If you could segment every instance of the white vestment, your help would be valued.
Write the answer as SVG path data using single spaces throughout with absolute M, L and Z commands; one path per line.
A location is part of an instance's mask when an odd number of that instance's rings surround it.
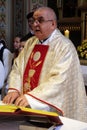
M 5 72 L 4 67 L 2 61 L 0 61 L 0 90 L 4 84 L 5 78 Z
M 2 61 L 0 61 L 0 90 L 3 87 L 5 81 L 7 78 L 11 70 L 12 67 L 12 58 L 13 58 L 12 53 L 6 47 L 3 52 L 3 50 Z M 1 51 L 1 49 L 3 47 L 3 44 L 2 43 L 0 43 L 0 51 Z M 2 62 L 3 61 L 3 62 Z
M 59 30 L 55 30 L 51 36 L 46 40 L 45 44 L 49 45 L 49 49 L 46 56 L 41 72 L 39 82 L 37 87 L 32 90 L 33 91 L 28 92 L 29 96 L 30 96 L 41 102 L 46 104 L 52 108 L 59 108 L 64 112 L 64 116 L 78 120 L 82 121 L 87 122 L 87 110 L 86 112 L 87 103 L 86 94 L 83 79 L 80 68 L 80 65 L 76 50 L 71 41 L 67 38 L 62 35 Z M 34 47 L 34 45 L 39 43 L 39 40 L 34 36 L 35 37 L 31 38 L 27 41 L 24 49 L 15 60 L 14 63 L 13 68 L 10 75 L 9 82 L 9 86 L 10 90 L 12 89 L 16 89 L 21 93 L 22 93 L 23 79 L 23 74 L 29 57 Z
M 13 55 L 7 48 L 5 48 L 3 54 L 3 60 L 5 72 L 5 80 L 6 80 L 10 72 L 12 67 L 12 63 Z

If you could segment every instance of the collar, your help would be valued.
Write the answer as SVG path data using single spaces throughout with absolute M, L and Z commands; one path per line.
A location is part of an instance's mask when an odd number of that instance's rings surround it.
M 4 44 L 0 43 L 0 49 L 4 46 L 2 45 Z
M 49 37 L 43 40 L 39 40 L 39 43 L 42 44 L 48 44 L 48 42 L 52 41 L 52 40 L 54 37 L 57 31 L 57 29 L 55 29 Z
M 41 44 L 47 40 L 49 38 L 47 38 L 43 40 L 39 40 L 39 41 Z

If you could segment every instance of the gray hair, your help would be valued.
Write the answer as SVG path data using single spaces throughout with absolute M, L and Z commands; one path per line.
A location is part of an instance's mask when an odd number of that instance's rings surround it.
M 40 7 L 34 11 L 41 10 L 45 10 L 49 13 L 47 13 L 48 17 L 49 19 L 49 17 L 54 20 L 56 20 L 57 23 L 57 17 L 53 9 L 49 7 L 43 7 L 45 6 L 41 7 Z

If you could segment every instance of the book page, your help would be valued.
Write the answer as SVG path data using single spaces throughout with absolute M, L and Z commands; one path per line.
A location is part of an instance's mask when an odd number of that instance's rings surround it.
M 0 112 L 15 112 L 15 111 L 18 107 L 13 104 L 6 104 L 1 101 L 0 102 Z
M 0 105 L 5 105 L 7 104 L 3 103 L 3 101 L 0 101 Z

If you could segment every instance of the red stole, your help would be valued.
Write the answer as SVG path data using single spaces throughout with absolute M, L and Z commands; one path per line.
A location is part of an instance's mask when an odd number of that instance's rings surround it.
M 34 49 L 33 49 L 29 58 L 24 72 L 23 79 L 23 93 L 27 93 L 27 92 L 32 90 L 36 87 L 37 87 L 38 84 L 41 71 L 45 58 L 49 47 L 48 45 L 35 45 Z

